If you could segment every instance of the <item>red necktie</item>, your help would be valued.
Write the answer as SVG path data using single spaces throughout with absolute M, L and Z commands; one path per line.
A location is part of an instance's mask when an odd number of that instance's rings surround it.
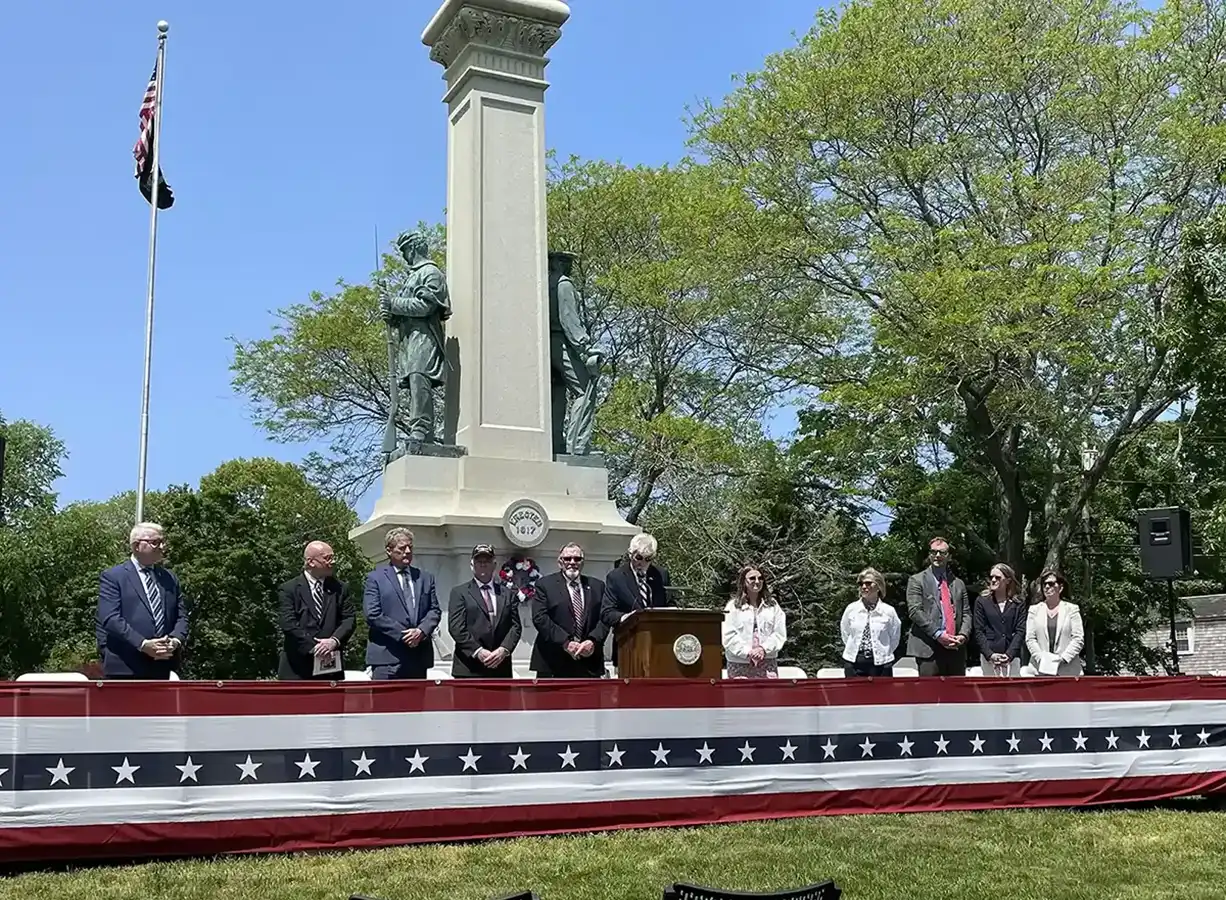
M 940 581 L 940 599 L 942 610 L 944 627 L 944 631 L 952 637 L 955 630 L 955 617 L 952 605 L 950 592 L 947 580 Z

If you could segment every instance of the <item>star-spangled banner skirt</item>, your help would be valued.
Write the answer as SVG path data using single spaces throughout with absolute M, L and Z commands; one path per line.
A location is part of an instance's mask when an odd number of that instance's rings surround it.
M 1226 790 L 1226 678 L 916 679 L 706 682 L 676 681 L 305 683 L 28 683 L 0 685 L 0 861 L 354 847 L 645 825 L 693 824 L 815 814 L 1078 805 L 1166 798 Z

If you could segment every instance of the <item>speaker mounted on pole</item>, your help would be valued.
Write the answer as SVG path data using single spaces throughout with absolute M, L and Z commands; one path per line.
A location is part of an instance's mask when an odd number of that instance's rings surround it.
M 1192 571 L 1192 547 L 1189 510 L 1181 507 L 1167 507 L 1139 510 L 1137 514 L 1140 558 L 1142 572 L 1148 579 L 1163 580 L 1179 578 Z

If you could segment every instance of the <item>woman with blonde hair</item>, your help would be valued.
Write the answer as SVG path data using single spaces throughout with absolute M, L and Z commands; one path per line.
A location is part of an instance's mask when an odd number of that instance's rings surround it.
M 722 630 L 722 642 L 727 662 L 728 678 L 777 678 L 777 656 L 786 641 L 786 624 L 784 612 L 771 595 L 764 571 L 759 566 L 746 565 L 738 572 L 736 592 L 726 606 Z
M 884 601 L 886 586 L 884 576 L 871 566 L 859 573 L 856 579 L 860 597 L 847 606 L 841 619 L 840 630 L 842 640 L 845 677 L 892 677 L 896 651 L 901 638 L 901 621 L 894 608 Z
M 1012 568 L 1005 564 L 996 564 L 990 571 L 987 588 L 976 598 L 973 610 L 973 633 L 981 655 L 982 675 L 987 676 L 1016 677 L 1020 675 L 1020 656 L 1025 639 L 1028 608 L 1023 595 L 1021 585 Z

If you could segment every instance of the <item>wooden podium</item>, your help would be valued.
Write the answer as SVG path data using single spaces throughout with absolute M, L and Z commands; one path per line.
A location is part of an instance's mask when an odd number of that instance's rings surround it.
M 722 650 L 721 629 L 724 615 L 721 611 L 675 608 L 653 608 L 634 612 L 616 628 L 618 676 L 624 678 L 698 678 L 720 680 L 722 671 Z M 691 663 L 683 661 L 697 656 Z

